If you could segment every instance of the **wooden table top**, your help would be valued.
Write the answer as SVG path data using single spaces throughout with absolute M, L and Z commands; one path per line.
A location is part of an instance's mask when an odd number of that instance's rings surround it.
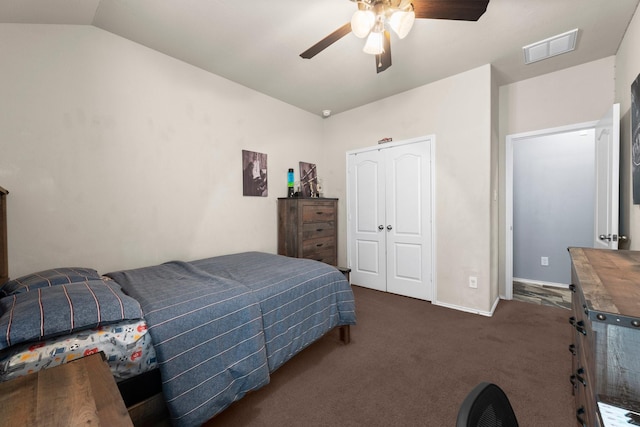
M 127 410 L 108 366 L 99 353 L 71 362 L 11 380 L 0 384 L 0 424 L 8 426 L 106 426 L 133 426 Z
M 618 314 L 630 317 L 640 318 L 640 251 L 595 249 L 591 248 L 568 248 L 587 303 L 590 310 Z

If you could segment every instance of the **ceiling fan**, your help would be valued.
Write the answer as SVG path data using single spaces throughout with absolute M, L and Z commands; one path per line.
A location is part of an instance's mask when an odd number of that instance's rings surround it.
M 490 0 L 350 0 L 356 3 L 358 7 L 351 20 L 301 54 L 301 58 L 310 59 L 352 31 L 359 38 L 368 37 L 363 52 L 376 55 L 376 69 L 378 73 L 384 71 L 391 66 L 390 32 L 385 28 L 385 23 L 402 39 L 409 33 L 415 19 L 435 19 L 476 21 L 483 15 Z

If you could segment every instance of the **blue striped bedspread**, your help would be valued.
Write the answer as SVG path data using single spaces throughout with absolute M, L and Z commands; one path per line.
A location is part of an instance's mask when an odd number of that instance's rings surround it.
M 156 266 L 106 274 L 120 284 L 124 291 L 140 302 L 155 349 L 162 380 L 164 398 L 175 426 L 198 426 L 250 391 L 261 387 L 269 382 L 269 377 L 259 303 L 250 289 L 230 279 L 213 276 L 183 262 L 172 262 Z
M 356 324 L 355 305 L 352 291 L 343 274 L 334 267 L 315 261 L 256 252 L 247 252 L 187 262 L 172 262 L 156 266 L 107 274 L 122 286 L 123 290 L 140 302 L 153 340 L 163 383 L 163 390 L 174 426 L 195 426 L 201 424 L 250 391 L 269 383 L 269 375 L 293 356 L 336 326 Z
M 352 325 L 356 322 L 354 297 L 351 288 L 344 275 L 334 267 L 317 261 L 287 257 L 258 252 L 248 252 L 193 261 L 191 264 L 209 273 L 237 281 L 250 288 L 259 301 L 262 312 L 268 362 L 270 372 L 274 371 L 297 353 L 335 327 L 341 325 Z

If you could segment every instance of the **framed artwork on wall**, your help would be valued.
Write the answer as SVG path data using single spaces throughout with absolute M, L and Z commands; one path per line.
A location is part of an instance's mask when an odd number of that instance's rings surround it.
M 309 198 L 318 197 L 317 178 L 317 172 L 316 165 L 311 163 L 303 162 L 299 162 L 300 174 L 300 188 L 301 196 L 305 198 Z
M 640 75 L 637 76 L 631 86 L 631 132 L 632 160 L 633 200 L 633 204 L 640 204 Z
M 243 188 L 243 196 L 255 196 L 268 197 L 267 167 L 267 154 L 259 153 L 242 149 Z

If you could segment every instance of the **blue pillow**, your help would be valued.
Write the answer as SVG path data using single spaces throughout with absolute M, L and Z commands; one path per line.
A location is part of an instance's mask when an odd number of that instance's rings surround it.
M 15 293 L 27 292 L 39 288 L 85 281 L 90 280 L 100 280 L 100 276 L 96 270 L 88 268 L 72 267 L 51 269 L 23 276 L 17 279 L 12 280 L 5 283 L 0 290 L 6 297 Z
M 32 341 L 126 320 L 142 319 L 143 315 L 140 305 L 136 300 L 124 294 L 117 282 L 104 280 L 93 280 L 84 282 L 41 288 L 28 292 L 18 293 L 0 299 L 0 350 L 22 342 Z

